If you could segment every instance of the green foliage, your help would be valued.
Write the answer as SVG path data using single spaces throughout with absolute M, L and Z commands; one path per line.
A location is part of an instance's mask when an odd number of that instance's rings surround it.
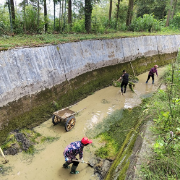
M 156 31 L 160 31 L 161 29 L 160 21 L 154 18 L 154 15 L 150 14 L 151 15 L 147 14 L 144 14 L 142 18 L 140 17 L 139 17 L 135 19 L 134 19 L 129 28 L 130 30 L 135 31 L 146 31 L 151 32 Z
M 121 82 L 119 81 L 113 81 L 113 86 L 117 87 L 121 87 Z
M 118 143 L 110 136 L 109 136 L 107 132 L 104 133 L 98 136 L 101 140 L 100 143 L 104 143 L 105 145 L 99 148 L 95 153 L 95 155 L 101 157 L 99 158 L 105 159 L 109 157 L 114 157 L 116 154 L 118 150 Z
M 82 20 L 78 20 L 73 23 L 72 30 L 73 32 L 77 32 L 80 33 L 85 32 L 85 30 L 84 19 L 80 19 Z
M 180 148 L 180 109 L 179 76 L 180 72 L 179 65 L 179 60 L 180 58 L 178 53 L 177 61 L 168 66 L 167 70 L 164 77 L 164 82 L 166 85 L 166 90 L 159 90 L 154 96 L 150 105 L 149 103 L 148 111 L 146 110 L 147 115 L 151 114 L 155 118 L 153 118 L 155 125 L 153 128 L 153 132 L 159 135 L 156 139 L 156 141 L 154 144 L 154 154 L 150 158 L 148 164 L 144 164 L 141 170 L 141 177 L 148 180 L 153 179 L 153 180 L 158 179 L 162 179 L 162 177 L 167 177 L 167 179 L 180 179 L 180 160 L 179 156 Z
M 170 20 L 170 28 L 178 28 L 179 30 L 180 26 L 180 13 L 178 13 L 172 18 L 174 19 Z
M 135 2 L 137 7 L 137 17 L 143 17 L 144 14 L 154 14 L 155 18 L 161 20 L 159 19 L 164 19 L 165 15 L 166 17 L 167 11 L 167 7 L 166 9 L 168 1 L 164 0 L 165 1 L 157 0 L 140 0 L 142 1 L 137 1 Z
M 41 140 L 41 142 L 51 142 L 49 143 L 56 141 L 54 140 L 58 140 L 60 138 L 58 137 L 51 137 L 47 136 L 49 137 L 43 137 Z

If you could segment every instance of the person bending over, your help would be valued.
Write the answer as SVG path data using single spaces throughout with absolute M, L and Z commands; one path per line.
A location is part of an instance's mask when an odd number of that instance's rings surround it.
M 79 172 L 80 171 L 76 171 L 76 170 L 78 166 L 79 162 L 78 162 L 74 160 L 79 160 L 75 157 L 79 154 L 80 161 L 83 162 L 84 162 L 83 157 L 83 150 L 84 146 L 86 146 L 92 143 L 92 140 L 88 139 L 87 137 L 83 137 L 81 141 L 76 141 L 69 144 L 65 149 L 63 153 L 66 162 L 63 165 L 63 167 L 67 169 L 70 168 L 69 164 L 73 163 L 73 165 L 72 165 L 70 173 L 73 174 L 78 174 Z

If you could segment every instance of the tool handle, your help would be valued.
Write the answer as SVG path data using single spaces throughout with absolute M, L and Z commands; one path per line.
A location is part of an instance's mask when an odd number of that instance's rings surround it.
M 80 162 L 83 163 L 81 161 L 73 159 L 72 161 Z M 84 163 L 89 164 L 89 163 L 84 161 Z
M 5 159 L 6 159 L 4 154 L 0 146 L 0 149 L 1 153 L 4 158 Z

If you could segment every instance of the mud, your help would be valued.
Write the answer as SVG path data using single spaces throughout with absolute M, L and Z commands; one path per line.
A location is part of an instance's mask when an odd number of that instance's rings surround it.
M 75 112 L 85 108 L 84 110 L 79 113 L 76 117 L 76 125 L 70 132 L 66 132 L 65 129 L 64 123 L 60 123 L 55 126 L 52 123 L 52 118 L 43 123 L 39 126 L 33 129 L 40 133 L 44 136 L 56 137 L 60 139 L 53 142 L 42 144 L 36 145 L 36 152 L 33 156 L 22 153 L 18 153 L 18 155 L 10 155 L 6 156 L 9 161 L 9 163 L 3 166 L 12 168 L 12 170 L 5 175 L 0 175 L 0 180 L 69 180 L 79 180 L 83 179 L 90 180 L 97 180 L 100 178 L 94 174 L 94 169 L 90 167 L 84 163 L 80 163 L 77 170 L 80 171 L 80 174 L 74 175 L 70 175 L 70 169 L 65 169 L 61 167 L 64 162 L 64 158 L 62 154 L 65 147 L 70 143 L 74 141 L 81 140 L 82 136 L 86 136 L 86 132 L 92 129 L 94 125 L 101 121 L 107 116 L 117 109 L 128 108 L 133 108 L 141 103 L 141 99 L 147 97 L 156 90 L 158 86 L 158 82 L 155 76 L 155 84 L 151 84 L 151 79 L 147 85 L 145 82 L 147 78 L 148 72 L 147 72 L 138 76 L 139 81 L 134 88 L 135 94 L 127 87 L 127 92 L 123 95 L 120 94 L 120 89 L 116 87 L 111 86 L 98 91 L 79 102 L 79 103 L 71 108 Z M 94 154 L 95 150 L 99 148 L 102 144 L 97 139 L 93 139 L 93 143 L 91 145 L 84 147 L 84 160 L 88 161 L 94 158 Z M 163 72 L 165 68 L 159 68 L 158 71 L 160 77 Z M 0 161 L 4 159 L 0 156 Z

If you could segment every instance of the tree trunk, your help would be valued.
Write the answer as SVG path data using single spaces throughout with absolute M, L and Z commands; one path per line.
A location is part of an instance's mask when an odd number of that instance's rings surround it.
M 110 0 L 109 13 L 109 21 L 111 21 L 112 8 L 112 0 Z
M 170 3 L 170 8 L 169 8 L 166 22 L 166 27 L 169 26 L 169 20 L 171 15 L 171 11 L 173 2 L 173 0 L 171 0 Z
M 14 0 L 10 0 L 11 7 L 10 5 L 11 9 L 12 20 L 13 28 L 15 27 L 15 11 L 14 4 Z
M 59 7 L 59 30 L 61 33 L 61 0 L 59 0 L 60 5 L 59 3 L 60 6 Z
M 87 33 L 90 33 L 91 29 L 91 21 L 92 7 L 92 0 L 85 0 L 85 29 Z
M 40 13 L 39 0 L 37 0 L 38 11 L 37 24 L 37 33 L 39 33 L 39 19 Z
M 65 29 L 66 21 L 65 22 L 66 18 L 66 0 L 65 0 L 65 6 L 64 4 L 65 8 L 64 6 L 65 9 L 64 16 L 64 20 L 63 31 Z
M 129 26 L 131 24 L 133 13 L 134 0 L 129 0 L 128 10 L 127 15 L 126 22 L 126 26 Z
M 64 13 L 63 9 L 64 5 L 64 0 L 62 2 L 62 32 L 63 30 L 63 19 Z
M 172 20 L 174 16 L 176 10 L 177 0 L 175 0 L 173 7 L 173 10 L 171 18 Z
M 70 24 L 71 26 L 72 22 L 72 1 L 70 0 L 68 0 L 68 24 Z
M 117 29 L 117 25 L 119 16 L 119 12 L 120 0 L 118 0 L 117 8 L 116 21 L 116 27 Z
M 55 0 L 53 1 L 54 5 L 54 32 L 55 30 Z
M 26 1 L 24 0 L 23 4 L 23 8 L 24 22 L 24 31 L 26 34 Z
M 13 33 L 12 17 L 11 8 L 11 4 L 10 0 L 8 0 L 8 4 L 9 14 L 10 23 L 11 29 L 11 33 Z
M 46 0 L 44 0 L 44 15 L 45 29 L 45 33 L 46 33 L 48 29 L 47 16 L 47 9 Z

